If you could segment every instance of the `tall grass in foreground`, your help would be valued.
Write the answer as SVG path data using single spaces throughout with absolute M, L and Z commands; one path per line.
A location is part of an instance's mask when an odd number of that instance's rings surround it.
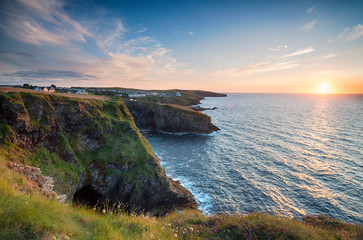
M 67 205 L 46 198 L 34 192 L 25 191 L 27 180 L 22 176 L 10 170 L 0 160 L 0 239 L 108 239 L 356 239 L 362 228 L 356 225 L 346 224 L 336 221 L 332 225 L 326 220 L 326 227 L 322 228 L 307 225 L 299 221 L 276 217 L 259 213 L 255 213 L 245 216 L 212 216 L 208 217 L 195 210 L 187 210 L 180 213 L 174 213 L 162 218 L 156 218 L 143 215 L 128 214 L 118 207 L 96 209 Z
M 84 207 L 74 207 L 60 203 L 54 200 L 50 200 L 34 194 L 29 196 L 17 193 L 9 187 L 4 185 L 4 181 L 0 181 L 0 239 L 150 239 L 154 238 L 173 239 L 172 232 L 167 231 L 159 232 L 156 220 L 150 217 L 133 215 L 107 209 L 102 212 Z

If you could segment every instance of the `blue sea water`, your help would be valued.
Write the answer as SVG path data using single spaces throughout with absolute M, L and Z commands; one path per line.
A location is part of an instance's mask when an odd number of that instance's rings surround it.
M 275 215 L 299 218 L 306 214 L 323 214 L 351 223 L 363 224 L 363 95 L 320 95 L 298 94 L 230 94 L 224 98 L 208 98 L 202 101 L 202 107 L 217 107 L 218 109 L 203 112 L 212 117 L 212 122 L 222 130 L 211 134 L 172 134 L 149 132 L 143 133 L 149 141 L 169 176 L 180 181 L 194 194 L 203 212 L 207 214 L 224 213 L 235 214 L 233 213 L 246 214 L 254 211 L 267 212 Z

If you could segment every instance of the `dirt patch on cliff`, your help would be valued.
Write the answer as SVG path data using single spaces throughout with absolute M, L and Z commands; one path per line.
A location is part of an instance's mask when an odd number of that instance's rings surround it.
M 82 94 L 68 93 L 61 93 L 53 92 L 53 93 L 38 91 L 30 89 L 17 88 L 5 87 L 0 87 L 0 92 L 6 92 L 4 93 L 11 92 L 23 92 L 40 93 L 44 94 L 61 96 L 74 98 L 83 99 L 90 99 L 103 100 L 107 101 L 112 99 L 111 98 L 106 96 L 101 96 L 91 95 L 85 94 L 87 95 Z

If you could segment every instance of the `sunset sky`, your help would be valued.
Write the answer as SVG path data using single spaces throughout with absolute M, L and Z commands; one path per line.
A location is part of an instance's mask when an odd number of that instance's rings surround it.
M 29 83 L 35 85 L 79 86 L 122 87 L 149 89 L 198 89 L 222 92 L 290 92 L 363 93 L 363 1 L 233 1 L 225 0 L 115 1 L 0 0 L 0 85 Z

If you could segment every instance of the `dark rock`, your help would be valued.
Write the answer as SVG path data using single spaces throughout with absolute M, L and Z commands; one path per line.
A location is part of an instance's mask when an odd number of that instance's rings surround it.
M 149 212 L 154 215 L 162 215 L 169 212 L 186 208 L 196 208 L 197 204 L 193 196 L 188 190 L 165 175 L 165 171 L 161 167 L 158 159 L 149 149 L 151 148 L 136 127 L 132 117 L 122 101 L 115 103 L 93 100 L 89 102 L 85 100 L 73 100 L 69 98 L 56 98 L 51 95 L 33 94 L 18 94 L 10 96 L 0 94 L 0 123 L 10 126 L 11 130 L 5 139 L 20 149 L 24 149 L 31 153 L 40 148 L 44 148 L 49 152 L 58 156 L 61 160 L 79 170 L 76 178 L 70 173 L 60 174 L 53 172 L 51 176 L 54 180 L 54 184 L 59 194 L 66 194 L 69 199 L 93 205 L 95 201 L 115 203 L 121 202 L 127 203 L 130 209 Z M 123 155 L 124 151 L 120 151 L 120 155 L 116 155 L 112 152 L 121 145 L 131 153 Z M 38 159 L 45 164 L 55 164 L 54 159 Z M 205 125 L 209 128 L 210 119 L 204 117 Z M 147 122 L 149 115 L 154 113 L 150 111 L 146 113 L 144 121 Z M 169 118 L 165 118 L 163 125 L 167 126 Z
M 210 110 L 214 110 L 219 109 L 217 107 L 209 108 L 204 108 L 199 106 L 195 106 L 193 107 L 189 107 L 192 109 L 196 111 L 201 111 Z
M 212 124 L 210 116 L 191 110 L 175 107 L 171 105 L 153 103 L 136 101 L 127 101 L 125 102 L 131 113 L 134 119 L 136 124 L 139 128 L 146 129 L 152 129 L 157 131 L 176 132 L 185 132 L 206 133 L 210 133 L 221 129 Z

